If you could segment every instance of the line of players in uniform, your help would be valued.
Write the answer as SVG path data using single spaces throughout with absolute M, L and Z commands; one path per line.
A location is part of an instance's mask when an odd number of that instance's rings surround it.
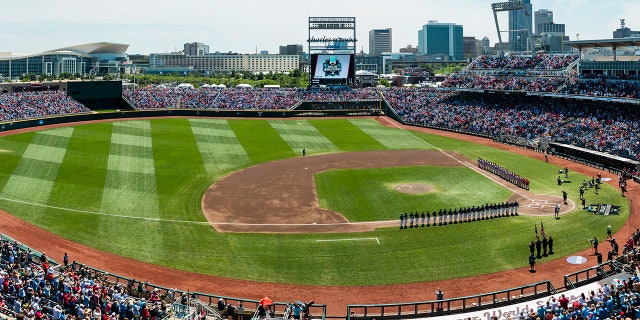
M 435 226 L 440 226 L 450 224 L 455 224 L 475 221 L 505 217 L 518 215 L 519 202 L 516 201 L 493 204 L 487 204 L 479 206 L 465 207 L 454 209 L 441 209 L 432 213 L 422 211 L 422 213 L 414 212 L 406 213 L 401 213 L 399 219 L 400 229 Z
M 478 158 L 477 163 L 478 167 L 482 169 L 490 172 L 497 175 L 503 179 L 519 187 L 524 189 L 529 190 L 529 180 L 516 174 L 501 166 L 493 162 L 480 158 Z

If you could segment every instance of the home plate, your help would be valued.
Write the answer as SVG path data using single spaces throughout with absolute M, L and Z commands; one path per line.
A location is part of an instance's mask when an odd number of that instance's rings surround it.
M 587 260 L 585 257 L 581 256 L 571 256 L 566 259 L 566 260 L 568 263 L 577 265 L 579 264 L 583 264 L 587 262 Z

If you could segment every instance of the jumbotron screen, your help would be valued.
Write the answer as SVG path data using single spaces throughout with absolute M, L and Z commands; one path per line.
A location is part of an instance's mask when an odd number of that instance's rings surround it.
M 354 77 L 354 58 L 352 54 L 315 54 L 311 56 L 311 64 L 313 72 L 313 78 L 318 79 L 345 79 Z

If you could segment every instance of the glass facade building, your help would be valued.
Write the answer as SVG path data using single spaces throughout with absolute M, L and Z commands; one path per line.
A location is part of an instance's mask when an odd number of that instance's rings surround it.
M 31 74 L 38 75 L 51 75 L 57 77 L 64 73 L 85 75 L 91 73 L 98 75 L 104 74 L 119 73 L 123 63 L 126 59 L 126 50 L 129 45 L 104 42 L 67 47 L 30 55 L 8 55 L 0 56 L 0 79 L 17 79 Z
M 425 25 L 418 32 L 418 50 L 420 54 L 431 55 L 443 54 L 448 55 L 451 60 L 464 60 L 464 54 L 463 26 L 451 23 L 443 23 L 431 22 Z
M 530 46 L 529 38 L 529 31 L 533 32 L 532 5 L 530 0 L 522 0 L 525 9 L 509 11 L 509 42 L 511 51 L 516 52 L 522 52 L 529 51 L 533 48 L 528 47 Z M 519 0 L 510 0 L 511 3 Z

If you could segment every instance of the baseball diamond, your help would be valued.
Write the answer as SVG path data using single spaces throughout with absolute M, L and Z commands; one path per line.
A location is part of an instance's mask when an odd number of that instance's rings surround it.
M 206 154 L 211 159 L 202 174 L 217 174 L 220 178 L 204 192 L 201 200 L 202 210 L 207 220 L 217 231 L 225 233 L 281 234 L 338 232 L 336 237 L 316 240 L 375 238 L 372 242 L 383 244 L 388 241 L 390 234 L 410 234 L 397 230 L 396 212 L 387 219 L 373 221 L 351 222 L 342 215 L 319 206 L 313 180 L 315 174 L 329 170 L 435 165 L 466 168 L 475 171 L 474 159 L 457 152 L 435 150 L 429 147 L 424 150 L 400 150 L 313 154 L 266 162 L 235 171 L 226 167 L 220 162 L 221 156 L 232 156 L 231 161 L 249 164 L 247 156 L 238 149 L 228 155 L 219 155 L 213 149 Z M 436 287 L 441 287 L 451 296 L 462 296 L 530 283 L 545 279 L 559 282 L 563 274 L 582 268 L 566 264 L 563 259 L 552 258 L 538 265 L 538 273 L 522 277 L 522 270 L 526 268 L 524 263 L 510 270 L 427 281 L 408 281 L 397 284 L 360 285 L 331 285 L 288 284 L 278 281 L 263 282 L 256 279 L 243 279 L 201 273 L 194 270 L 180 270 L 149 261 L 144 263 L 134 256 L 123 256 L 105 248 L 118 242 L 109 241 L 90 247 L 66 238 L 65 234 L 48 225 L 43 229 L 2 211 L 0 231 L 13 237 L 34 248 L 47 251 L 48 255 L 57 257 L 66 252 L 83 263 L 137 279 L 144 279 L 161 285 L 237 297 L 255 297 L 268 294 L 281 302 L 305 297 L 327 305 L 329 314 L 343 315 L 345 304 L 367 301 L 374 303 L 429 300 Z M 149 177 L 150 169 L 141 169 L 154 158 L 151 154 L 139 159 L 126 159 L 123 145 L 145 154 L 144 140 L 149 138 L 147 119 L 113 123 L 115 129 L 111 134 L 111 149 L 117 151 L 113 160 L 109 160 L 109 170 L 120 171 L 120 178 L 127 175 L 144 179 L 147 185 L 155 183 Z M 478 174 L 507 190 L 512 196 L 495 201 L 519 201 L 522 219 L 550 219 L 553 214 L 553 206 L 562 201 L 560 196 L 538 194 L 535 187 L 530 190 L 522 190 L 488 173 L 477 169 Z M 381 116 L 377 122 L 386 126 L 469 141 L 475 144 L 488 146 L 542 161 L 543 154 L 502 144 L 483 138 L 429 129 L 401 125 Z M 599 170 L 552 157 L 549 164 L 555 167 L 571 166 L 572 170 L 586 176 L 595 176 Z M 57 131 L 41 131 L 47 136 L 55 137 L 59 146 L 72 136 L 74 127 L 59 126 Z M 150 216 L 164 204 L 163 199 L 145 199 L 145 205 L 155 209 L 138 214 L 142 216 Z M 572 244 L 566 254 L 582 254 L 592 261 L 585 244 Z M 35 218 L 10 202 L 2 202 L 5 209 L 31 220 Z M 125 187 L 138 196 L 149 192 L 139 184 Z M 636 228 L 637 221 L 629 220 L 625 228 L 617 227 L 620 235 Z M 368 245 L 361 241 L 337 241 L 332 243 L 353 246 Z M 201 128 L 205 120 L 192 119 L 194 133 Z M 128 203 L 114 203 L 114 212 L 128 209 Z M 562 208 L 563 215 L 574 210 L 575 204 L 571 202 Z M 42 149 L 54 156 L 57 151 L 61 164 L 65 156 L 54 149 Z M 4 197 L 18 195 L 19 190 L 10 192 L 5 185 Z M 292 188 L 288 197 L 280 199 L 283 188 Z M 372 122 L 352 121 L 370 130 Z M 300 208 L 306 214 L 302 215 L 283 208 Z M 8 141 L 20 142 L 22 135 L 12 135 Z M 228 133 L 214 129 L 220 137 L 229 137 Z M 104 194 L 102 199 L 116 196 L 123 193 Z M 33 153 L 30 159 L 42 158 L 41 153 Z M 200 141 L 201 151 L 211 147 Z M 287 121 L 278 121 L 275 126 L 285 126 Z M 344 233 L 359 232 L 354 236 L 344 237 Z M 629 192 L 629 199 L 635 200 L 635 192 Z M 551 233 L 555 229 L 545 220 Z M 514 232 L 520 232 L 520 227 L 512 226 Z M 74 131 L 83 130 L 84 126 L 77 126 Z M 35 137 L 33 129 L 29 129 L 31 137 Z M 66 217 L 65 213 L 55 212 L 61 217 Z M 194 225 L 206 222 L 193 220 Z M 215 120 L 216 127 L 223 122 Z M 82 219 L 83 223 L 90 225 L 89 221 Z M 521 251 L 526 253 L 526 243 Z M 160 122 L 151 126 L 163 126 Z M 126 138 L 132 134 L 136 139 Z M 16 152 L 7 147 L 9 153 Z M 453 226 L 442 226 L 442 230 Z M 43 211 L 29 207 L 33 211 Z M 55 126 L 36 129 L 49 129 Z

